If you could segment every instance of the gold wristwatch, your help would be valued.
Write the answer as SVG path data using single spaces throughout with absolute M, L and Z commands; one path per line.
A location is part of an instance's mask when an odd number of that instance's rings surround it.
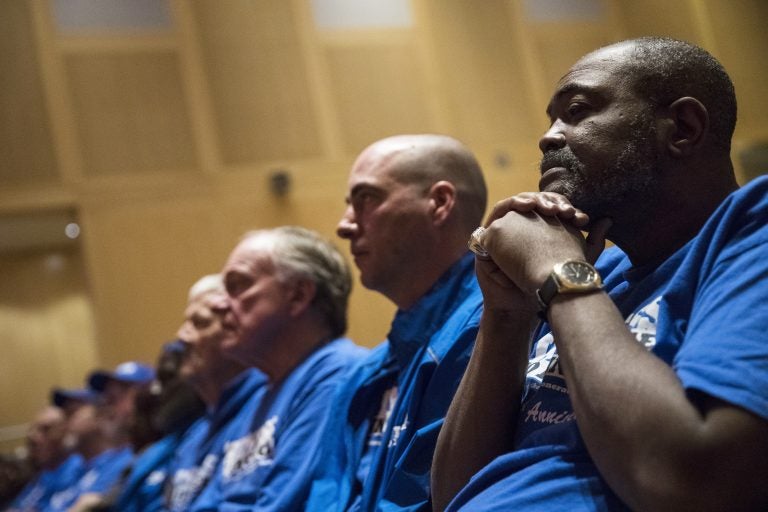
M 602 280 L 596 269 L 590 264 L 581 260 L 567 260 L 554 266 L 553 270 L 543 284 L 536 292 L 537 298 L 543 314 L 545 314 L 552 300 L 559 294 L 591 293 L 602 288 Z

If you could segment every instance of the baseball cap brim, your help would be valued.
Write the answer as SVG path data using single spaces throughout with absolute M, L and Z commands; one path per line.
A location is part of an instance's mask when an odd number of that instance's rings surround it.
M 128 362 L 118 365 L 114 371 L 97 370 L 90 374 L 88 381 L 90 388 L 99 392 L 103 391 L 109 381 L 114 380 L 126 383 L 137 384 L 146 384 L 152 381 L 155 377 L 155 370 L 150 366 L 136 362 Z
M 92 403 L 96 401 L 98 397 L 98 393 L 91 389 L 86 388 L 76 389 L 55 388 L 51 394 L 51 402 L 58 407 L 64 407 L 67 402 L 74 401 L 85 403 Z

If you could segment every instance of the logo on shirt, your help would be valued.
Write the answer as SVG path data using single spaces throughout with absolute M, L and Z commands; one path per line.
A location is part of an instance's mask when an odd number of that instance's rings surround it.
M 393 426 L 392 431 L 392 435 L 387 445 L 388 449 L 393 447 L 396 446 L 402 433 L 406 431 L 409 423 L 407 414 L 402 424 Z
M 156 486 L 162 484 L 165 480 L 166 476 L 166 472 L 163 470 L 156 470 L 151 472 L 148 476 L 146 480 L 147 485 Z
M 173 477 L 172 488 L 169 500 L 171 510 L 176 511 L 185 511 L 212 475 L 218 461 L 218 456 L 214 454 L 208 454 L 204 459 L 200 466 L 181 469 L 175 472 Z
M 663 297 L 659 296 L 642 308 L 628 317 L 626 321 L 629 330 L 634 334 L 637 341 L 644 345 L 647 350 L 652 350 L 656 344 L 656 339 L 657 321 L 659 316 L 660 304 Z
M 568 391 L 559 360 L 552 332 L 540 337 L 535 346 L 534 353 L 530 359 L 527 370 L 527 398 L 523 413 L 523 421 L 538 424 L 556 424 L 573 421 L 575 418 L 570 401 L 567 397 Z M 656 336 L 657 324 L 662 297 L 660 295 L 629 316 L 624 322 L 637 341 L 650 351 L 656 344 Z
M 383 436 L 386 430 L 398 396 L 398 387 L 395 385 L 385 391 L 382 396 L 380 407 L 375 417 L 371 427 L 368 443 L 369 446 L 377 446 L 381 445 Z
M 273 462 L 275 447 L 275 434 L 278 416 L 273 416 L 264 423 L 259 429 L 244 437 L 226 444 L 224 458 L 222 464 L 222 474 L 225 482 L 239 478 L 254 471 L 257 467 L 269 465 Z
M 82 489 L 89 489 L 95 483 L 99 476 L 99 471 L 95 468 L 88 471 L 81 479 L 78 483 L 78 486 Z
M 66 505 L 68 503 L 72 502 L 76 497 L 78 493 L 76 486 L 74 486 L 61 491 L 56 493 L 51 497 L 50 502 L 51 506 L 55 509 L 63 509 Z

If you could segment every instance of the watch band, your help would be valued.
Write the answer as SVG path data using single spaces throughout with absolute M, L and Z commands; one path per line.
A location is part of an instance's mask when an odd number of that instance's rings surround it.
M 540 288 L 536 290 L 536 295 L 541 311 L 545 314 L 551 302 L 558 292 L 559 287 L 554 273 L 551 273 L 544 282 Z

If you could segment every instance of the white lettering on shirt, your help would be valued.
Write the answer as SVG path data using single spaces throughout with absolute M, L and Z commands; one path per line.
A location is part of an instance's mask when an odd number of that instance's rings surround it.
M 225 482 L 237 479 L 252 472 L 258 467 L 272 464 L 274 458 L 276 426 L 278 422 L 278 416 L 273 416 L 264 423 L 259 429 L 244 437 L 230 442 L 225 445 L 225 453 L 222 464 L 222 474 Z

